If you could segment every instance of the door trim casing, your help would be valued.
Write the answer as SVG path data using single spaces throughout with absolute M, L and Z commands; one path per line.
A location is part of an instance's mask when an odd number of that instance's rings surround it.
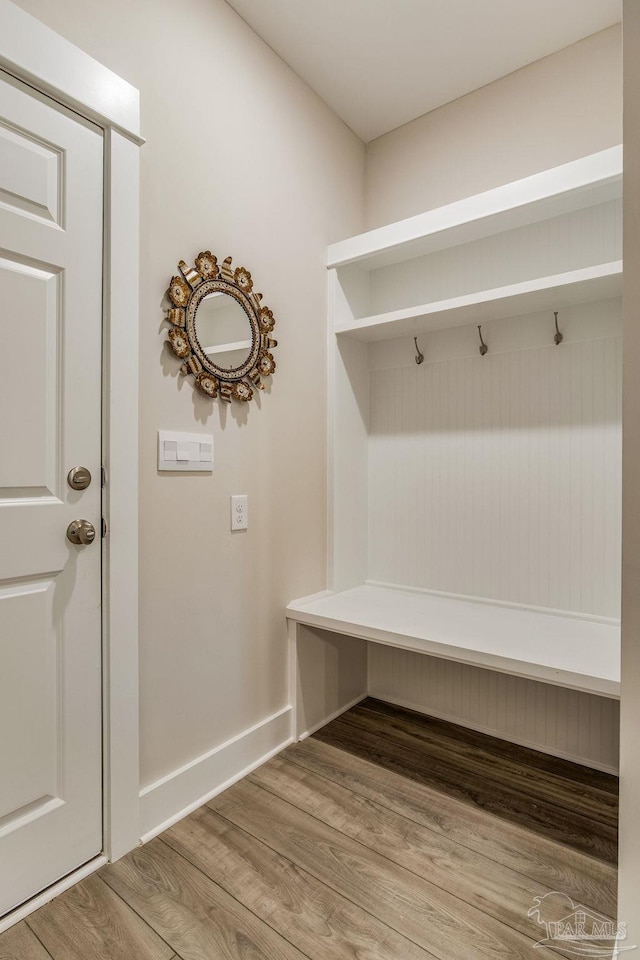
M 110 533 L 103 542 L 103 734 L 104 826 L 103 855 L 91 864 L 120 858 L 139 843 L 138 567 L 138 375 L 139 279 L 139 148 L 142 143 L 139 120 L 139 91 L 9 0 L 0 0 L 0 68 L 97 124 L 104 130 L 103 370 L 103 460 L 107 473 L 103 509 Z M 18 909 L 21 916 L 42 903 L 48 891 Z M 0 921 L 0 931 L 20 919 L 16 911 Z M 87 864 L 77 871 L 77 880 L 87 873 Z

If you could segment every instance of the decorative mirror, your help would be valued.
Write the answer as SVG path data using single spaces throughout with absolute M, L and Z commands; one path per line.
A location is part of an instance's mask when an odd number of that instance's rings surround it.
M 262 303 L 262 294 L 253 292 L 253 282 L 250 272 L 243 267 L 232 268 L 232 257 L 227 257 L 220 266 L 209 250 L 198 254 L 193 268 L 181 260 L 178 266 L 180 274 L 171 278 L 168 294 L 173 306 L 167 314 L 171 325 L 167 340 L 176 356 L 184 361 L 180 371 L 184 375 L 193 375 L 198 389 L 208 396 L 230 402 L 232 398 L 245 403 L 252 398 L 254 388 L 265 389 L 262 379 L 274 373 L 276 364 L 271 351 L 278 343 L 269 336 L 276 324 L 272 311 Z

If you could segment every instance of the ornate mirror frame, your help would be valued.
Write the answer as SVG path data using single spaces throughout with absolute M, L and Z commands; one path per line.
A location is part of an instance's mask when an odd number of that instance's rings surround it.
M 180 274 L 171 278 L 168 293 L 172 305 L 166 317 L 171 324 L 167 340 L 176 357 L 184 361 L 180 370 L 182 375 L 194 377 L 196 386 L 206 396 L 229 402 L 233 399 L 244 402 L 252 400 L 254 387 L 260 390 L 265 389 L 261 378 L 270 376 L 277 369 L 271 350 L 278 342 L 269 336 L 275 325 L 273 313 L 262 301 L 262 293 L 253 293 L 253 282 L 250 272 L 243 267 L 232 268 L 232 257 L 227 257 L 220 266 L 216 257 L 209 251 L 203 251 L 195 260 L 195 267 L 189 267 L 183 260 L 178 263 Z M 244 362 L 237 367 L 225 368 L 217 364 L 208 356 L 198 338 L 196 327 L 197 308 L 204 298 L 213 293 L 222 293 L 233 298 L 245 312 L 251 329 L 251 346 Z

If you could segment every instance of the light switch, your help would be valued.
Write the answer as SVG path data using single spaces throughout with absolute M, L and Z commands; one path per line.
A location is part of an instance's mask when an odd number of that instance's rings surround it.
M 213 435 L 158 431 L 158 471 L 184 471 L 213 472 Z

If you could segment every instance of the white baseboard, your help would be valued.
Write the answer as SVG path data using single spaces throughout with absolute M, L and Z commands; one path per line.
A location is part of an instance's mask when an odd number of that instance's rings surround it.
M 98 870 L 108 862 L 106 856 L 99 855 L 50 886 L 9 913 L 0 918 L 0 934 L 27 917 L 32 913 Z
M 286 747 L 292 742 L 292 706 L 287 706 L 252 727 L 141 790 L 140 795 L 140 809 L 141 843 L 145 843 L 233 784 Z
M 412 710 L 425 716 L 431 716 L 436 719 L 451 723 L 500 739 L 550 755 L 617 776 L 619 772 L 616 767 L 595 761 L 551 746 L 547 743 L 542 744 L 530 739 L 511 735 L 507 737 L 500 730 L 468 721 L 466 718 L 426 708 L 424 704 L 412 702 L 407 699 L 384 695 L 373 691 L 367 695 L 386 703 Z
M 328 716 L 311 727 L 307 730 L 299 734 L 298 739 L 300 741 L 304 740 L 323 727 L 365 699 L 370 695 L 366 692 L 359 695 L 333 712 Z

